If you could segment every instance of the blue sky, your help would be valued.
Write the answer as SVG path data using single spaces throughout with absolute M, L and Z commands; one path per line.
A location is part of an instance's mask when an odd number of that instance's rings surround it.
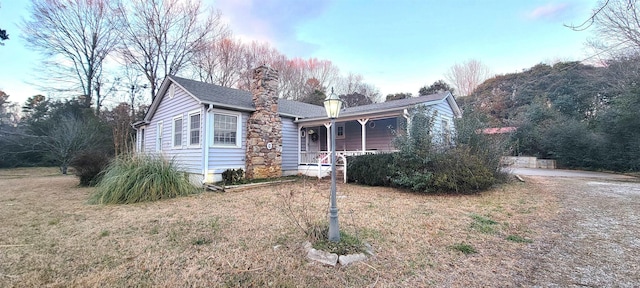
M 313 57 L 330 60 L 340 68 L 343 74 L 351 72 L 363 74 L 366 82 L 377 86 L 383 95 L 399 92 L 410 92 L 416 94 L 419 88 L 440 79 L 452 65 L 471 59 L 480 60 L 495 73 L 500 74 L 520 71 L 541 62 L 549 63 L 558 60 L 582 60 L 591 55 L 584 49 L 584 42 L 592 35 L 590 31 L 574 32 L 562 24 L 578 24 L 587 19 L 596 4 L 595 0 L 518 1 L 510 0 L 464 0 L 452 1 L 412 0 L 317 0 L 313 1 L 293 0 L 204 0 L 205 4 L 221 10 L 224 18 L 236 36 L 246 40 L 266 41 L 289 57 Z M 10 100 L 22 102 L 31 96 L 42 92 L 30 83 L 37 83 L 34 71 L 41 62 L 38 54 L 26 48 L 17 26 L 27 15 L 28 1 L 0 0 L 0 27 L 7 30 L 11 38 L 0 49 L 0 89 L 11 95 Z

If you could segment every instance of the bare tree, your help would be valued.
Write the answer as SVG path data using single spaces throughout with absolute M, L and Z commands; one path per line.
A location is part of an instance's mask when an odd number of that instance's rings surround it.
M 249 90 L 253 77 L 252 71 L 255 68 L 265 64 L 273 67 L 277 67 L 276 62 L 282 59 L 286 59 L 277 49 L 273 48 L 267 43 L 263 43 L 252 41 L 251 43 L 244 45 L 242 61 L 242 72 L 237 87 L 244 90 Z
M 182 0 L 132 0 L 125 9 L 131 12 L 123 15 L 125 26 L 121 52 L 126 61 L 134 64 L 139 70 L 143 72 L 149 82 L 152 99 L 155 97 L 161 81 L 168 75 L 175 75 L 190 64 L 195 54 L 203 49 L 207 48 L 206 43 L 223 35 L 227 28 L 221 23 L 219 11 L 209 10 L 206 14 L 200 1 Z
M 327 60 L 320 60 L 316 58 L 311 58 L 306 61 L 306 66 L 302 69 L 305 69 L 306 78 L 309 79 L 313 78 L 318 80 L 321 87 L 330 87 L 335 85 L 339 76 L 339 68 L 332 63 L 331 61 Z
M 242 71 L 242 58 L 244 54 L 244 47 L 240 41 L 228 38 L 224 38 L 216 43 L 217 58 L 219 63 L 218 68 L 214 70 L 215 84 L 226 87 L 235 87 L 239 82 Z
M 72 81 L 73 86 L 81 88 L 85 106 L 90 107 L 94 92 L 93 85 L 102 68 L 103 62 L 119 43 L 120 37 L 119 31 L 121 26 L 117 19 L 121 11 L 118 8 L 118 1 L 104 0 L 31 0 L 30 19 L 24 21 L 22 28 L 24 36 L 29 46 L 42 53 L 52 61 L 48 61 L 47 68 L 54 69 L 55 73 L 64 70 L 71 71 L 77 81 Z
M 599 9 L 593 16 L 593 22 L 598 41 L 593 41 L 591 47 L 607 54 L 615 56 L 624 55 L 629 56 L 640 52 L 640 10 L 636 1 L 624 0 L 607 0 L 609 1 L 599 3 Z M 600 45 L 592 45 L 597 42 Z
M 196 78 L 200 81 L 208 83 L 215 83 L 215 79 L 214 75 L 220 64 L 219 62 L 216 41 L 206 41 L 203 45 L 205 46 L 197 52 L 192 59 L 192 64 L 194 73 Z
M 120 77 L 115 77 L 112 79 L 105 79 L 106 77 L 104 76 L 102 66 L 96 74 L 94 85 L 93 85 L 95 93 L 95 107 L 96 115 L 100 115 L 100 112 L 104 102 L 107 98 L 117 93 L 117 88 L 120 84 Z
M 133 115 L 129 103 L 122 102 L 117 106 L 104 112 L 102 116 L 103 120 L 111 126 L 114 148 L 115 156 L 130 153 L 132 150 L 134 134 L 131 125 Z
M 379 90 L 372 84 L 365 83 L 362 75 L 354 73 L 350 73 L 343 77 L 338 77 L 336 86 L 336 90 L 339 95 L 343 95 L 350 100 L 345 100 L 352 106 L 356 105 L 361 105 L 379 102 L 381 97 Z
M 457 63 L 451 67 L 449 71 L 445 74 L 445 78 L 453 85 L 459 96 L 469 96 L 475 89 L 479 85 L 487 79 L 493 76 L 488 67 L 478 60 L 472 59 L 462 63 Z
M 335 84 L 339 76 L 339 69 L 330 60 L 319 60 L 315 58 L 304 59 L 300 58 L 287 59 L 285 56 L 281 55 L 273 62 L 274 68 L 280 72 L 280 82 L 279 84 L 280 98 L 295 100 L 299 100 L 304 99 L 316 90 L 324 91 Z

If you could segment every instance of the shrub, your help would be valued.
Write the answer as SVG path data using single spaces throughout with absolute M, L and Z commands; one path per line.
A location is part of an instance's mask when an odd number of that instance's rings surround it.
M 107 168 L 111 159 L 106 153 L 99 151 L 84 151 L 74 156 L 69 165 L 75 169 L 75 175 L 79 178 L 81 186 L 95 186 L 99 181 L 103 171 Z
M 196 192 L 197 188 L 191 184 L 186 174 L 179 172 L 174 161 L 168 161 L 162 158 L 150 156 L 139 155 L 137 156 L 118 158 L 110 164 L 101 180 L 98 184 L 95 192 L 91 197 L 90 202 L 96 204 L 127 204 L 165 199 L 188 195 Z
M 507 155 L 509 150 L 513 144 L 507 135 L 488 135 L 478 132 L 485 128 L 492 126 L 489 122 L 487 115 L 482 114 L 471 110 L 467 110 L 462 118 L 456 119 L 456 134 L 455 141 L 457 147 L 467 147 L 469 153 L 477 157 L 480 162 L 493 176 L 497 182 L 505 182 L 508 178 L 508 174 L 501 169 L 500 161 L 502 156 Z
M 414 191 L 423 192 L 431 192 L 430 185 L 432 178 L 432 161 L 438 152 L 432 133 L 434 121 L 436 115 L 421 107 L 412 111 L 411 124 L 408 129 L 409 133 L 406 135 L 398 135 L 394 142 L 395 146 L 400 150 L 393 156 L 393 176 L 391 180 L 392 185 L 397 187 L 410 189 Z
M 370 155 L 351 156 L 347 157 L 347 172 L 348 181 L 373 186 L 388 186 L 391 178 L 393 169 L 391 169 L 390 165 L 393 159 L 393 154 L 368 154 Z
M 242 184 L 246 182 L 245 179 L 244 169 L 226 169 L 222 174 L 222 179 L 224 184 L 227 185 Z
M 497 180 L 493 173 L 480 156 L 472 153 L 470 148 L 462 145 L 457 147 L 450 149 L 436 156 L 431 166 L 433 172 L 430 178 L 430 188 L 436 191 L 444 192 L 467 193 L 471 193 L 486 189 L 493 185 Z

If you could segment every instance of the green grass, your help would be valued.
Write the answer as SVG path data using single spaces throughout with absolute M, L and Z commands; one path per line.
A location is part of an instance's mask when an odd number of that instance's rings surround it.
M 495 225 L 499 224 L 498 223 L 498 222 L 484 216 L 479 215 L 475 214 L 471 214 L 470 218 L 471 217 L 474 221 L 471 224 L 471 229 L 472 229 L 485 234 L 494 234 L 496 231 Z
M 189 182 L 188 176 L 178 170 L 174 161 L 168 161 L 160 157 L 142 156 L 125 157 L 117 159 L 108 167 L 102 179 L 98 184 L 94 193 L 91 197 L 89 202 L 93 204 L 130 204 L 134 203 L 154 201 L 188 195 L 198 191 L 196 187 Z
M 340 241 L 336 242 L 329 241 L 328 237 L 324 239 L 321 239 L 312 244 L 315 249 L 316 249 L 340 255 L 344 255 L 362 253 L 366 251 L 365 245 L 358 238 L 343 231 L 340 231 Z
M 525 238 L 521 236 L 517 235 L 510 235 L 506 237 L 506 240 L 518 243 L 532 243 L 533 241 L 533 240 Z
M 466 255 L 471 254 L 477 253 L 477 252 L 474 247 L 469 244 L 463 243 L 456 243 L 458 244 L 451 245 L 450 248 L 454 250 L 461 252 Z

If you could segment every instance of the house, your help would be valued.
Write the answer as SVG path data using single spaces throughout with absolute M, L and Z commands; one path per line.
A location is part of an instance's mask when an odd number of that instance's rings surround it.
M 204 183 L 220 181 L 222 172 L 228 169 L 245 169 L 247 178 L 265 178 L 299 174 L 318 175 L 328 173 L 330 144 L 328 137 L 330 125 L 324 107 L 278 98 L 276 92 L 278 81 L 277 71 L 264 66 L 255 69 L 251 92 L 229 88 L 169 75 L 161 86 L 143 121 L 133 124 L 137 134 L 137 152 L 161 154 L 166 158 L 175 160 L 181 168 L 192 176 L 192 180 Z M 434 128 L 447 134 L 454 130 L 453 119 L 461 116 L 461 112 L 450 92 L 436 94 L 348 108 L 343 109 L 336 121 L 336 149 L 339 156 L 379 153 L 394 151 L 392 140 L 400 125 L 409 116 L 408 109 L 418 105 L 425 105 L 437 112 Z

